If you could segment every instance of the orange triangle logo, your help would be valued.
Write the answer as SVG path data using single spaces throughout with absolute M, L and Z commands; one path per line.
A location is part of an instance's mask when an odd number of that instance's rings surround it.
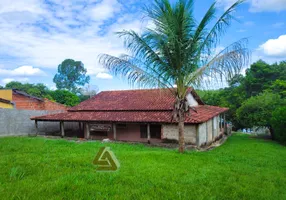
M 113 153 L 110 149 L 109 147 L 102 147 L 97 154 L 93 162 L 94 165 L 97 165 L 97 171 L 117 171 L 120 166 L 120 165 L 117 159 Z

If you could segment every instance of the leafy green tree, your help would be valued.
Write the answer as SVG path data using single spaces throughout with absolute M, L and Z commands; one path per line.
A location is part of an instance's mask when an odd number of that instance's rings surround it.
M 90 79 L 90 77 L 86 75 L 87 70 L 84 67 L 83 63 L 80 61 L 75 61 L 71 59 L 65 59 L 58 67 L 58 73 L 54 76 L 53 81 L 56 85 L 57 89 L 61 90 L 64 89 L 76 94 L 78 93 L 80 89 L 79 87 L 89 83 Z
M 275 81 L 271 86 L 269 90 L 273 92 L 273 93 L 277 93 L 281 95 L 282 98 L 286 98 L 286 80 L 279 80 L 279 79 Z
M 249 54 L 247 47 L 247 40 L 243 39 L 230 45 L 216 55 L 214 54 L 214 50 L 217 46 L 222 36 L 230 25 L 234 17 L 232 15 L 236 9 L 243 1 L 239 0 L 226 10 L 221 16 L 217 17 L 217 13 L 216 2 L 212 4 L 200 22 L 194 18 L 193 4 L 193 0 L 181 0 L 171 4 L 169 0 L 155 0 L 154 3 L 145 9 L 147 17 L 153 22 L 154 28 L 146 29 L 142 35 L 140 35 L 133 31 L 122 31 L 117 34 L 125 39 L 125 46 L 130 54 L 117 57 L 105 54 L 100 56 L 100 63 L 113 74 L 116 76 L 126 76 L 130 84 L 137 84 L 143 87 L 150 87 L 169 88 L 176 99 L 173 118 L 178 122 L 179 142 L 179 151 L 183 152 L 185 147 L 184 132 L 184 123 L 186 115 L 189 111 L 189 106 L 187 102 L 186 95 L 190 86 L 197 87 L 206 79 L 208 80 L 213 79 L 222 80 L 221 77 L 229 78 L 240 72 L 241 68 L 247 63 Z
M 273 128 L 271 125 L 270 120 L 272 116 L 272 113 L 275 109 L 285 105 L 286 101 L 282 99 L 279 94 L 275 94 L 267 92 L 264 92 L 259 95 L 251 97 L 252 98 L 247 99 L 237 111 L 237 116 L 241 123 L 246 127 L 250 128 L 254 126 L 267 127 L 270 131 L 273 138 Z
M 75 105 L 79 104 L 80 100 L 78 96 L 73 93 L 70 92 L 66 90 L 55 90 L 50 92 L 50 96 L 57 102 L 63 104 L 67 106 L 75 106 Z
M 10 89 L 16 89 L 26 92 L 27 89 L 29 89 L 25 87 L 24 84 L 23 84 L 20 82 L 14 81 L 10 81 L 12 82 L 7 83 L 5 87 L 5 88 Z
M 245 87 L 246 91 L 248 97 L 257 95 L 267 89 L 277 80 L 285 80 L 286 82 L 286 62 L 281 62 L 278 64 L 276 63 L 271 65 L 261 60 L 260 60 L 255 63 L 252 64 L 250 68 L 246 71 L 245 83 Z
M 286 106 L 282 107 L 280 107 L 275 110 L 272 115 L 271 121 L 270 121 L 272 128 L 273 126 L 274 134 L 274 139 L 285 144 L 286 144 L 286 110 Z
M 41 92 L 38 88 L 31 88 L 27 90 L 27 93 L 33 96 L 40 97 L 42 97 Z
M 34 84 L 27 83 L 23 84 L 21 82 L 13 81 L 8 83 L 7 83 L 5 87 L 6 88 L 12 89 L 16 89 L 27 93 L 33 96 L 37 96 L 37 97 L 41 98 L 48 94 L 49 92 L 49 88 L 43 84 L 42 83 Z

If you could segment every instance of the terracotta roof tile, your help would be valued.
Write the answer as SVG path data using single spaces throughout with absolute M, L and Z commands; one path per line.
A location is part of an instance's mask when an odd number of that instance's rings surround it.
M 97 111 L 115 111 L 130 110 L 128 111 L 135 110 L 140 111 L 163 110 L 172 110 L 174 103 L 175 99 L 172 93 L 167 89 L 148 89 L 146 90 L 139 90 L 105 91 L 101 92 L 92 98 L 81 103 L 79 105 L 69 109 L 69 111 L 92 111 L 90 110 Z M 203 103 L 196 93 L 192 89 L 191 91 L 193 95 L 200 104 L 204 104 Z
M 68 112 L 55 114 L 36 117 L 31 118 L 32 120 L 49 121 L 84 121 L 105 122 L 129 122 L 133 123 L 137 122 L 146 123 L 172 123 L 172 111 L 91 111 L 89 112 Z M 213 117 L 219 114 L 228 110 L 227 108 L 216 107 L 216 106 L 199 105 L 200 106 L 194 107 L 198 112 L 190 111 L 190 115 L 186 117 L 185 123 L 193 124 L 200 123 L 207 121 Z

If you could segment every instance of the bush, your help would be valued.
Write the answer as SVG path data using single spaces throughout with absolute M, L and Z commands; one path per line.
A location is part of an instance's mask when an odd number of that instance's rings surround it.
M 274 131 L 274 139 L 282 143 L 286 144 L 286 106 L 285 106 L 275 109 L 272 115 L 271 121 L 271 125 Z

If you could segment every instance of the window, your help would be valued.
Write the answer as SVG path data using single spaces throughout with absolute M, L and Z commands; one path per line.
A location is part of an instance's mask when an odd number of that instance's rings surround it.
M 116 127 L 118 129 L 126 129 L 127 127 L 127 125 L 125 124 L 117 124 Z
M 108 136 L 108 132 L 111 131 L 111 126 L 112 128 L 111 124 L 90 124 L 90 135 L 103 137 L 107 137 Z
M 161 125 L 151 125 L 150 128 L 150 137 L 153 138 L 161 139 Z
M 153 138 L 161 139 L 161 125 L 150 125 L 150 137 Z M 147 138 L 147 125 L 141 125 L 140 128 L 140 134 L 141 138 Z
M 108 134 L 106 131 L 91 131 L 90 134 L 96 136 L 106 136 L 107 138 Z
M 140 137 L 143 138 L 147 138 L 147 125 L 140 125 Z

